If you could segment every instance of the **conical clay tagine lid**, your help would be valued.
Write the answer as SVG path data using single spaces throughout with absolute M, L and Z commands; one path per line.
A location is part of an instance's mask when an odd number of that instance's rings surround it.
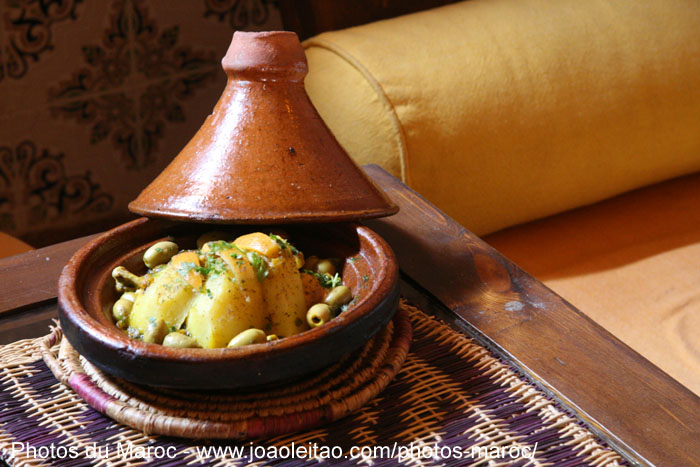
M 213 223 L 273 224 L 277 223 L 346 221 L 394 214 L 399 210 L 351 160 L 319 116 L 305 92 L 303 81 L 308 69 L 305 54 L 295 33 L 287 32 L 270 32 L 258 33 L 236 32 L 222 64 L 228 76 L 228 83 L 214 110 L 193 138 L 170 164 L 129 206 L 131 211 L 149 217 Z

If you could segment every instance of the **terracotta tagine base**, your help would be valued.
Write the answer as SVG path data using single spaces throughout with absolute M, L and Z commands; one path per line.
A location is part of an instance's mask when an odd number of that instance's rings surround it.
M 325 367 L 360 347 L 390 321 L 398 305 L 398 268 L 393 253 L 385 241 L 369 228 L 355 224 L 288 226 L 284 229 L 300 249 L 311 254 L 346 259 L 342 274 L 345 285 L 350 287 L 356 299 L 349 309 L 323 326 L 277 341 L 231 349 L 177 349 L 131 339 L 111 322 L 111 308 L 117 297 L 110 271 L 119 264 L 137 273 L 146 272 L 141 257 L 149 245 L 171 236 L 182 248 L 194 248 L 196 238 L 211 227 L 206 225 L 184 224 L 142 218 L 120 226 L 93 240 L 76 253 L 64 269 L 59 282 L 60 323 L 64 333 L 73 347 L 82 355 L 105 372 L 136 383 L 185 389 L 236 389 L 256 387 L 296 378 Z M 230 230 L 236 235 L 258 230 L 254 227 L 235 227 Z

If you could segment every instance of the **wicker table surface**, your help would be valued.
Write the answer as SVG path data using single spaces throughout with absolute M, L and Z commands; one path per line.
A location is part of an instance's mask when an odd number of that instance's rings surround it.
M 696 465 L 700 446 L 700 399 L 659 370 L 544 286 L 404 185 L 377 167 L 369 166 L 364 169 L 402 209 L 398 215 L 367 223 L 387 240 L 397 254 L 402 272 L 402 293 L 429 315 L 441 317 L 450 327 L 471 338 L 494 358 L 514 371 L 519 380 L 541 393 L 545 399 L 593 435 L 601 446 L 610 445 L 625 459 L 633 463 L 664 465 Z M 85 237 L 0 261 L 0 344 L 43 335 L 57 313 L 56 282 L 61 269 L 71 255 L 90 238 Z M 407 421 L 402 419 L 382 426 L 376 437 L 389 437 Z M 376 399 L 384 404 L 399 401 L 399 396 L 390 392 L 399 379 Z M 34 361 L 37 384 L 56 385 L 55 379 L 46 375 L 43 383 L 36 372 L 44 373 L 40 362 Z M 42 415 L 61 409 L 46 400 Z M 453 374 L 465 376 L 456 368 Z

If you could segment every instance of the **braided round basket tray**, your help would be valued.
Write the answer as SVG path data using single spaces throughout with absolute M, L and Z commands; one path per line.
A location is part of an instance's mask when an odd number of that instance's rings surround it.
M 94 409 L 124 424 L 148 433 L 192 438 L 229 439 L 238 440 L 273 436 L 307 429 L 342 418 L 365 404 L 385 388 L 401 368 L 408 353 L 412 337 L 412 328 L 406 312 L 400 309 L 392 321 L 360 350 L 346 356 L 339 362 L 315 374 L 289 384 L 251 392 L 207 393 L 140 386 L 106 374 L 81 357 L 61 335 L 58 329 L 44 341 L 42 352 L 44 361 L 58 379 L 69 386 Z M 57 356 L 51 350 L 52 344 L 60 340 Z

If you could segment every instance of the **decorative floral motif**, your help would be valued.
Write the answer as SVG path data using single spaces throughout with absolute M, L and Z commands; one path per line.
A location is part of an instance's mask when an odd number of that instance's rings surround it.
M 0 60 L 4 60 L 4 74 L 0 66 L 0 82 L 5 76 L 16 79 L 20 78 L 26 74 L 30 65 L 30 61 L 37 62 L 41 54 L 53 49 L 52 36 L 52 26 L 58 22 L 77 19 L 77 6 L 84 0 L 6 0 L 3 21 L 6 34 L 5 47 Z
M 119 149 L 126 168 L 139 169 L 155 162 L 155 152 L 165 121 L 180 122 L 185 118 L 180 102 L 189 97 L 207 80 L 215 75 L 219 68 L 213 52 L 194 51 L 189 47 L 177 46 L 179 31 L 177 26 L 159 32 L 159 28 L 150 17 L 143 0 L 117 0 L 112 3 L 110 25 L 104 33 L 102 44 L 82 47 L 86 66 L 75 72 L 70 80 L 62 82 L 57 88 L 50 90 L 53 113 L 91 125 L 91 143 L 95 144 L 107 138 Z M 133 81 L 139 74 L 141 81 Z
M 0 230 L 15 233 L 23 233 L 42 224 L 77 215 L 105 213 L 110 210 L 113 204 L 113 197 L 101 191 L 99 185 L 93 182 L 89 171 L 82 175 L 66 175 L 63 163 L 64 154 L 52 154 L 46 149 L 39 151 L 32 141 L 23 141 L 13 149 L 6 146 L 0 148 Z
M 205 0 L 205 10 L 204 17 L 214 16 L 220 21 L 227 21 L 233 30 L 245 29 L 252 26 L 260 26 L 266 24 L 270 16 L 270 9 L 276 7 L 276 0 Z

